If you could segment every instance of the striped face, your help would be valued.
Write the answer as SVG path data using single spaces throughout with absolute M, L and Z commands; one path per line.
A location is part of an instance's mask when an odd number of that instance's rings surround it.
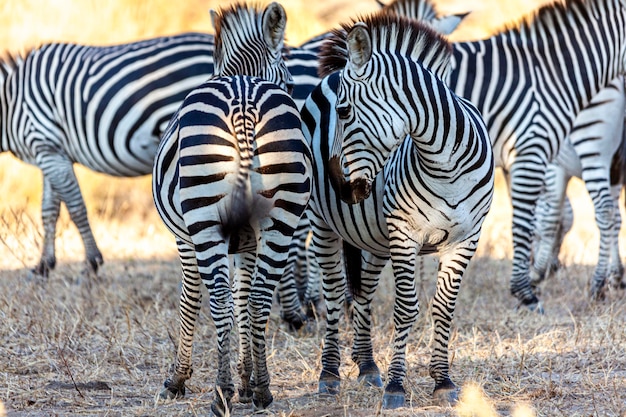
M 405 118 L 395 111 L 388 93 L 392 89 L 387 76 L 379 76 L 386 72 L 384 56 L 372 54 L 371 41 L 367 27 L 358 23 L 348 35 L 349 57 L 346 67 L 341 74 L 335 107 L 337 119 L 331 159 L 331 176 L 343 200 L 349 203 L 358 203 L 369 196 L 372 183 L 402 139 L 408 134 L 408 127 Z

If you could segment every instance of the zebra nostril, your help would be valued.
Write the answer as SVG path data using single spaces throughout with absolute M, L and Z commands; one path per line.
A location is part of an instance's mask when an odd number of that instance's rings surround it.
M 369 197 L 371 190 L 371 183 L 366 179 L 362 178 L 358 178 L 350 183 L 351 195 L 351 203 L 354 204 L 359 203 Z

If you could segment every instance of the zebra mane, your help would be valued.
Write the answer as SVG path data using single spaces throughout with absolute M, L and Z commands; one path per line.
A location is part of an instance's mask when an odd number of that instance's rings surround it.
M 496 28 L 493 32 L 492 36 L 511 31 L 518 32 L 523 29 L 527 29 L 538 24 L 546 23 L 551 25 L 554 21 L 554 15 L 562 15 L 568 10 L 583 8 L 585 8 L 586 4 L 592 2 L 588 0 L 556 0 L 552 3 L 547 4 L 535 10 L 531 11 L 512 21 L 503 24 L 500 28 Z
M 437 15 L 435 8 L 431 0 L 395 0 L 390 3 L 383 6 L 383 10 L 414 19 L 429 21 L 435 19 Z
M 405 55 L 420 63 L 440 78 L 444 78 L 448 70 L 452 52 L 451 44 L 441 35 L 424 23 L 384 10 L 373 15 L 357 18 L 350 24 L 342 24 L 340 29 L 335 29 L 322 45 L 319 54 L 318 74 L 323 77 L 346 67 L 348 57 L 347 40 L 347 34 L 356 22 L 363 22 L 368 28 L 372 41 L 373 54 L 380 52 L 391 52 Z

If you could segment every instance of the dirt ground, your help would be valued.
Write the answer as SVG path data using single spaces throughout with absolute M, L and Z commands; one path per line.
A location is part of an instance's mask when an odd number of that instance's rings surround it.
M 356 383 L 357 369 L 349 358 L 350 332 L 347 323 L 342 329 L 343 350 L 342 391 L 338 398 L 321 398 L 316 393 L 321 355 L 323 322 L 310 324 L 307 332 L 294 336 L 283 327 L 275 310 L 267 329 L 268 361 L 275 401 L 267 415 L 302 417 L 341 416 L 363 417 L 368 416 L 623 416 L 626 411 L 626 305 L 622 292 L 610 293 L 606 301 L 594 305 L 586 301 L 586 280 L 593 268 L 571 264 L 544 285 L 542 295 L 547 313 L 542 316 L 516 311 L 507 287 L 510 261 L 481 257 L 474 260 L 465 279 L 458 304 L 451 342 L 451 376 L 468 396 L 456 409 L 436 407 L 431 402 L 433 383 L 427 372 L 431 331 L 428 303 L 434 289 L 435 261 L 427 261 L 421 285 L 422 312 L 410 339 L 408 353 L 407 406 L 398 410 L 380 411 L 381 391 Z M 156 400 L 174 358 L 177 335 L 177 306 L 179 267 L 176 259 L 111 259 L 113 247 L 105 252 L 109 259 L 96 279 L 82 275 L 82 263 L 61 264 L 46 282 L 33 278 L 28 269 L 3 270 L 0 288 L 0 396 L 10 416 L 208 416 L 213 395 L 215 347 L 213 326 L 204 305 L 195 336 L 194 369 L 185 400 L 161 403 Z M 390 359 L 392 330 L 390 284 L 387 276 L 381 287 L 373 310 L 375 355 L 383 373 Z M 250 415 L 251 406 L 235 403 L 233 416 Z M 167 236 L 153 237 L 155 245 L 165 244 Z M 128 235 L 121 239 L 143 240 L 141 236 Z

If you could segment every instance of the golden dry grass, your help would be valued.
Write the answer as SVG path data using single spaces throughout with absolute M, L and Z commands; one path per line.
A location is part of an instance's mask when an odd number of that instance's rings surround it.
M 29 270 L 38 260 L 41 241 L 40 201 L 41 174 L 8 155 L 0 155 L 0 169 L 0 257 L 0 415 L 17 416 L 162 416 L 207 415 L 212 397 L 215 352 L 214 331 L 205 305 L 202 311 L 196 335 L 194 370 L 186 399 L 159 405 L 155 400 L 174 357 L 177 332 L 177 285 L 180 273 L 173 239 L 162 225 L 152 205 L 149 178 L 113 179 L 77 168 L 94 232 L 106 261 L 96 281 L 82 275 L 83 251 L 77 233 L 64 211 L 59 226 L 57 242 L 59 266 L 46 283 L 31 279 Z M 479 251 L 467 274 L 458 303 L 451 341 L 451 376 L 463 389 L 461 403 L 453 410 L 431 405 L 432 380 L 428 375 L 429 345 L 432 337 L 428 302 L 434 290 L 434 260 L 426 262 L 425 274 L 420 279 L 422 311 L 409 341 L 407 389 L 408 407 L 392 411 L 380 411 L 380 391 L 356 384 L 357 369 L 349 359 L 350 332 L 347 323 L 342 329 L 344 367 L 342 393 L 334 400 L 314 396 L 320 365 L 322 324 L 297 337 L 284 331 L 275 313 L 268 327 L 268 359 L 276 401 L 268 415 L 300 417 L 343 416 L 515 416 L 626 416 L 626 307 L 622 293 L 610 293 L 606 301 L 591 305 L 586 298 L 586 285 L 596 258 L 598 239 L 590 201 L 579 181 L 572 184 L 568 193 L 574 202 L 576 221 L 561 255 L 565 268 L 543 286 L 541 295 L 548 313 L 543 316 L 518 313 L 508 290 L 511 254 L 510 203 L 500 179 L 494 205 L 485 224 Z M 205 12 L 218 1 L 173 1 L 45 2 L 11 0 L 0 5 L 0 41 L 15 51 L 46 40 L 72 40 L 86 43 L 106 44 L 184 30 L 207 30 L 210 26 Z M 365 12 L 376 7 L 369 2 L 323 1 L 315 3 L 293 0 L 283 1 L 289 14 L 289 38 L 294 45 L 356 12 Z M 460 38 L 479 38 L 523 10 L 533 9 L 540 1 L 442 1 L 437 2 L 441 11 L 457 12 L 472 8 L 475 12 L 461 29 Z M 374 345 L 378 363 L 384 371 L 391 358 L 391 286 L 388 270 L 373 309 Z M 249 406 L 235 404 L 234 416 L 248 415 Z

